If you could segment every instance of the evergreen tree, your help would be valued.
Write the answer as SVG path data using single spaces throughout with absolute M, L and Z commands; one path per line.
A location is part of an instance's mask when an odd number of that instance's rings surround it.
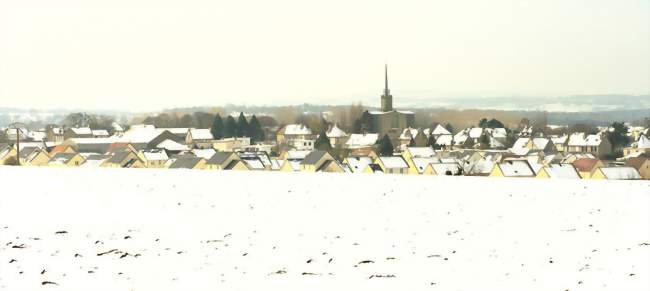
M 386 134 L 379 140 L 378 145 L 378 151 L 380 156 L 392 156 L 394 148 L 387 134 Z
M 253 115 L 250 121 L 249 126 L 249 131 L 248 136 L 250 136 L 252 142 L 262 141 L 265 139 L 265 135 L 264 131 L 261 126 L 260 122 L 258 120 L 255 115 Z
M 451 133 L 453 134 L 454 130 L 453 126 L 449 123 L 446 123 L 444 127 Z
M 214 119 L 210 130 L 212 135 L 213 135 L 214 139 L 219 139 L 223 138 L 224 134 L 224 127 L 223 120 L 219 114 L 217 114 Z
M 226 119 L 224 126 L 223 133 L 223 137 L 226 138 L 234 137 L 236 135 L 237 131 L 237 124 L 233 117 L 229 115 Z
M 482 118 L 479 122 L 478 127 L 479 127 L 483 128 L 488 127 L 488 120 L 486 118 Z
M 628 128 L 624 123 L 620 122 L 614 122 L 611 126 L 614 130 L 607 133 L 607 137 L 612 145 L 612 148 L 615 155 L 620 156 L 622 151 L 622 148 L 626 146 L 629 142 L 629 137 L 627 136 Z
M 326 136 L 326 132 L 324 128 L 322 128 L 319 135 L 314 144 L 314 147 L 316 150 L 329 151 L 333 148 L 332 147 L 328 137 Z
M 505 125 L 500 121 L 493 118 L 491 120 L 487 121 L 486 126 L 486 127 L 491 128 L 505 128 Z
M 237 137 L 242 137 L 247 136 L 250 131 L 249 129 L 249 125 L 242 111 L 240 114 L 238 118 L 236 130 L 236 133 L 235 133 Z

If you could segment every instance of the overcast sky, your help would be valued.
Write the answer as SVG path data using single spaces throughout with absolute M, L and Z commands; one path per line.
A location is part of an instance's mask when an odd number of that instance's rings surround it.
M 376 102 L 383 88 L 383 62 L 388 60 L 391 88 L 397 107 L 403 99 L 434 100 L 453 97 L 512 96 L 559 96 L 579 94 L 649 94 L 650 87 L 650 9 L 648 0 L 545 0 L 363 1 L 341 0 L 316 1 L 296 0 L 250 1 L 78 0 L 21 0 L 0 2 L 0 107 L 63 107 L 147 110 L 166 107 L 233 104 L 276 104 Z

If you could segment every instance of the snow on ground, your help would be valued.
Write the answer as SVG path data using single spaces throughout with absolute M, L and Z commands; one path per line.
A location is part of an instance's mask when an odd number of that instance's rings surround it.
M 615 181 L 504 179 L 491 178 L 287 173 L 183 170 L 0 167 L 0 290 L 383 290 L 648 290 L 650 286 L 650 184 L 646 181 Z

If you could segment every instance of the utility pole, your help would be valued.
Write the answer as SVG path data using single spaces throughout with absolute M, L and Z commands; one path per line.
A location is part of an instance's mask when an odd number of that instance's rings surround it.
M 15 122 L 11 124 L 10 127 L 13 127 L 16 131 L 16 157 L 17 165 L 20 166 L 21 166 L 20 157 L 20 127 L 25 125 L 19 122 Z

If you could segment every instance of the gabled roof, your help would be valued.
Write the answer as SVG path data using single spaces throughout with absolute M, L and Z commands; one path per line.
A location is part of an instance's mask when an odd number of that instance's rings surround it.
M 451 135 L 451 134 L 446 128 L 439 124 L 434 128 L 434 129 L 432 133 L 434 135 Z
M 551 178 L 572 179 L 582 179 L 572 164 L 551 164 L 550 166 L 545 168 L 545 170 Z
M 300 124 L 288 124 L 283 128 L 282 133 L 285 135 L 308 135 L 312 134 L 312 131 L 307 126 Z
M 640 156 L 641 157 L 636 157 L 627 159 L 625 165 L 631 167 L 635 168 L 636 170 L 640 170 L 640 169 L 646 161 L 650 162 L 650 160 L 649 158 Z
M 130 151 L 118 151 L 114 153 L 113 153 L 112 157 L 108 159 L 107 163 L 114 163 L 118 164 L 123 162 L 132 152 Z
M 211 129 L 198 129 L 193 128 L 189 129 L 189 134 L 191 134 L 192 139 L 199 140 L 210 140 L 214 139 L 214 138 L 210 130 Z
M 367 133 L 365 134 L 351 134 L 349 138 L 345 144 L 349 147 L 360 147 L 371 146 L 375 144 L 379 138 L 379 134 L 373 133 Z
M 422 173 L 430 163 L 439 163 L 440 161 L 439 159 L 431 157 L 414 157 L 416 158 L 412 158 L 413 163 L 418 173 Z
M 442 134 L 444 135 L 440 135 L 436 140 L 436 144 L 440 146 L 451 146 L 453 141 L 453 136 L 450 134 Z
M 69 128 L 71 131 L 77 135 L 92 135 L 92 130 L 88 127 L 82 127 L 80 128 Z
M 169 167 L 169 168 L 176 169 L 190 169 L 194 168 L 197 164 L 203 160 L 202 158 L 191 156 L 185 155 L 187 156 L 179 156 L 173 161 Z
M 650 148 L 650 138 L 644 135 L 640 135 L 636 143 L 636 147 L 640 149 L 646 149 Z
M 348 165 L 348 166 L 353 173 L 363 171 L 363 170 L 367 165 L 372 163 L 372 159 L 370 157 L 364 156 L 358 156 L 356 157 L 348 157 L 346 158 Z
M 536 175 L 534 171 L 526 160 L 509 160 L 498 164 L 502 172 L 505 177 L 532 177 Z
M 189 147 L 185 145 L 179 143 L 170 139 L 166 139 L 157 145 L 156 148 L 167 149 L 165 150 L 176 151 L 180 151 L 189 150 Z
M 326 134 L 327 137 L 331 138 L 335 138 L 346 137 L 347 135 L 347 133 L 346 133 L 342 130 L 335 124 Z
M 519 137 L 515 142 L 512 147 L 512 149 L 516 149 L 525 148 L 527 144 L 530 140 L 530 138 L 526 137 Z
M 151 150 L 144 150 L 142 153 L 146 161 L 155 161 L 168 160 L 169 158 L 165 150 L 161 149 L 153 149 Z
M 387 168 L 408 168 L 408 165 L 406 161 L 400 156 L 391 156 L 389 157 L 379 157 L 379 159 L 386 169 Z
M 306 165 L 313 165 L 323 158 L 327 153 L 326 151 L 325 151 L 316 150 L 311 152 L 302 160 L 301 164 Z
M 457 175 L 461 174 L 461 170 L 462 168 L 456 163 L 432 163 L 431 165 L 438 176 L 439 175 Z
M 209 160 L 207 160 L 207 164 L 216 165 L 221 165 L 230 157 L 236 154 L 233 152 L 215 152 Z
M 200 157 L 206 159 L 206 160 L 211 158 L 216 152 L 217 151 L 211 148 L 207 148 L 209 149 L 193 149 L 192 152 L 195 156 Z
M 642 179 L 638 171 L 632 167 L 601 167 L 600 169 L 607 179 L 614 180 L 633 180 Z
M 412 157 L 432 157 L 436 154 L 432 147 L 407 147 L 406 150 L 410 153 Z
M 288 150 L 286 153 L 286 159 L 303 159 L 312 151 L 306 150 Z
M 75 153 L 68 153 L 60 152 L 56 154 L 49 160 L 49 163 L 59 164 L 63 164 L 67 163 L 70 159 L 74 158 L 77 154 Z
M 572 164 L 578 171 L 583 172 L 591 172 L 595 166 L 596 166 L 599 161 L 598 159 L 592 158 L 578 158 L 580 159 L 576 159 Z
M 472 138 L 480 138 L 483 133 L 483 128 L 475 127 L 476 128 L 471 128 L 468 133 L 469 137 Z
M 533 138 L 532 141 L 536 149 L 542 150 L 546 148 L 548 144 L 552 142 L 550 139 L 546 138 Z
M 92 130 L 92 135 L 95 136 L 102 136 L 107 137 L 109 136 L 109 132 L 106 130 L 100 129 L 96 129 L 98 130 Z

